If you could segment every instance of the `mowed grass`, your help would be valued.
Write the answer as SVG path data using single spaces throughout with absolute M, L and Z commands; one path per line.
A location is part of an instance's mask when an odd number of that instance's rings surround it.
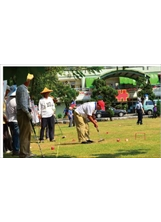
M 42 151 L 46 158 L 161 158 L 160 132 L 161 122 L 161 118 L 143 118 L 143 125 L 136 125 L 136 119 L 123 119 L 110 121 L 98 122 L 99 126 L 99 134 L 93 126 L 93 124 L 89 123 L 90 127 L 90 131 L 91 139 L 95 141 L 95 143 L 89 144 L 82 144 L 78 143 L 77 135 L 75 127 L 68 127 L 68 124 L 55 124 L 55 136 L 56 142 L 52 142 L 45 140 L 45 142 L 40 144 Z M 31 146 L 31 152 L 37 155 L 37 158 L 41 157 L 41 155 L 37 141 L 33 133 L 32 135 Z M 39 137 L 40 127 L 35 127 L 37 134 L 38 139 Z M 64 136 L 67 136 L 63 140 L 59 126 L 60 126 Z M 12 158 L 11 154 L 4 154 L 4 157 Z M 97 142 L 101 139 L 105 140 L 101 142 Z M 119 143 L 116 139 L 120 139 Z M 53 150 L 50 148 L 53 147 Z

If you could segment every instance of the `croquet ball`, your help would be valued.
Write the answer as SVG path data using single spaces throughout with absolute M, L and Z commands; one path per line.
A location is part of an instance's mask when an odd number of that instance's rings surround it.
M 120 139 L 117 139 L 117 142 L 120 142 Z
M 125 139 L 125 141 L 128 141 L 128 139 Z
M 54 150 L 56 148 L 52 147 L 51 146 L 51 150 Z

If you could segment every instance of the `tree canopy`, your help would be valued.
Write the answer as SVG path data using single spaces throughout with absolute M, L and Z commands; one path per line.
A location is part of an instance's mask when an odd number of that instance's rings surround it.
M 107 109 L 112 103 L 117 102 L 116 97 L 118 94 L 117 90 L 116 90 L 110 86 L 107 86 L 105 80 L 99 79 L 100 78 L 96 79 L 95 79 L 92 85 L 93 85 L 92 96 L 91 94 L 92 99 L 96 100 L 96 101 L 100 99 L 101 99 L 105 102 L 106 106 Z
M 34 79 L 33 79 L 29 88 L 31 99 L 33 99 L 36 104 L 41 97 L 40 91 L 41 92 L 42 91 L 44 87 L 46 87 L 53 90 L 54 91 L 50 94 L 55 98 L 59 97 L 59 101 L 64 101 L 67 107 L 69 105 L 71 100 L 76 99 L 76 98 L 79 93 L 74 89 L 66 85 L 59 81 L 58 76 L 59 75 L 64 75 L 69 74 L 73 76 L 75 78 L 81 78 L 86 75 L 84 73 L 93 74 L 100 72 L 103 68 L 104 67 L 88 66 L 90 67 L 82 66 L 60 66 L 44 67 L 40 67 L 34 66 L 32 67 L 26 66 L 8 67 L 3 66 L 3 79 L 8 81 L 8 85 L 18 84 L 17 85 L 23 84 L 25 82 L 27 74 L 29 73 L 34 74 Z

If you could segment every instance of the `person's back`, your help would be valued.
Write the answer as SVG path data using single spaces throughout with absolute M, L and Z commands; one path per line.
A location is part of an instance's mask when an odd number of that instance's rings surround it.
M 144 111 L 143 108 L 141 101 L 141 100 L 139 97 L 138 100 L 136 104 L 135 109 L 138 115 L 138 119 L 137 124 L 140 125 L 138 124 L 142 125 L 143 124 L 142 121 Z
M 156 119 L 157 115 L 157 105 L 155 104 L 153 108 L 153 117 L 155 117 Z
M 20 142 L 19 141 L 19 128 L 17 120 L 17 110 L 16 97 L 16 93 L 17 87 L 18 86 L 14 85 L 10 87 L 10 92 L 7 99 L 6 114 L 7 114 L 8 124 L 10 128 L 10 130 L 12 137 L 13 152 L 12 155 L 19 155 Z

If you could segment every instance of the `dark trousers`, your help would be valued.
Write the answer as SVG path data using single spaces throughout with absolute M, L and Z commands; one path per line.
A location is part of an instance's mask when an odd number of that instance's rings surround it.
M 12 137 L 13 152 L 16 151 L 14 152 L 18 152 L 20 148 L 19 133 L 19 127 L 17 122 L 9 122 L 8 125 L 9 125 Z
M 8 129 L 8 125 L 7 124 L 3 124 L 3 152 L 5 152 L 9 150 L 10 151 L 14 150 L 13 149 L 12 144 L 12 139 Z
M 48 126 L 49 131 L 49 135 L 50 141 L 54 139 L 55 127 L 55 121 L 54 116 L 53 116 L 46 118 L 42 118 L 41 121 L 41 125 L 40 136 L 40 140 L 43 140 L 44 136 L 44 132 L 46 127 Z
M 142 110 L 137 110 L 138 118 L 137 124 L 142 124 L 142 119 L 143 117 Z

